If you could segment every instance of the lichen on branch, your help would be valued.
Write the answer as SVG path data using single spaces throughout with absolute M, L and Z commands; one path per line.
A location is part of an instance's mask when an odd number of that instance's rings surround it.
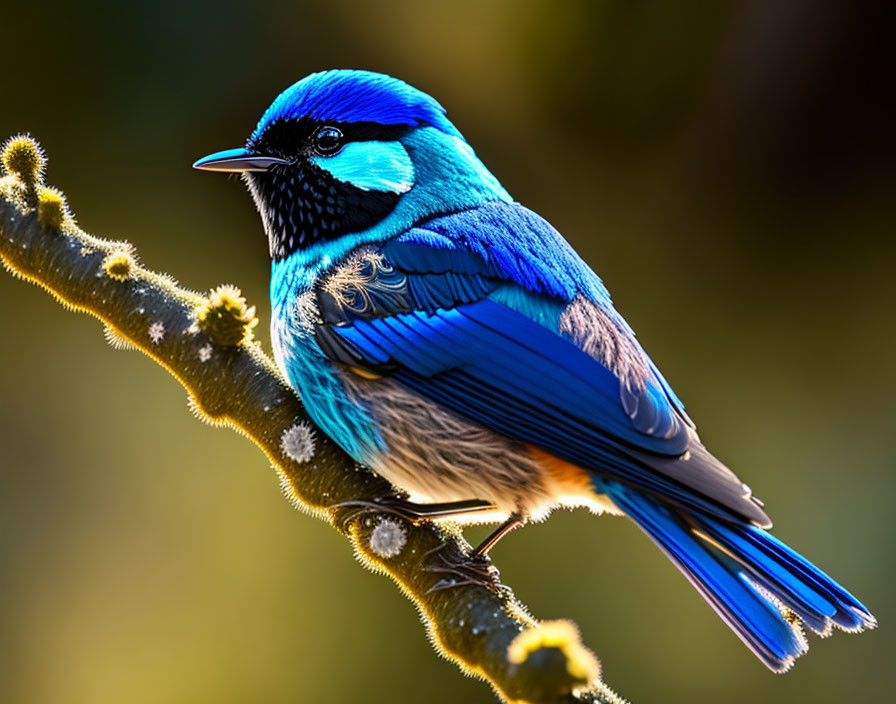
M 488 681 L 500 697 L 510 702 L 622 702 L 600 679 L 599 662 L 581 642 L 577 629 L 566 622 L 541 623 L 532 618 L 492 569 L 491 584 L 450 582 L 460 569 L 472 567 L 470 548 L 457 530 L 428 523 L 415 524 L 383 511 L 355 511 L 339 504 L 362 501 L 369 503 L 395 496 L 390 484 L 359 466 L 313 424 L 301 403 L 251 333 L 258 321 L 237 287 L 222 286 L 205 295 L 181 287 L 171 278 L 144 268 L 131 244 L 100 239 L 86 234 L 76 224 L 62 193 L 43 184 L 46 159 L 38 144 L 28 136 L 16 136 L 3 145 L 0 181 L 0 258 L 9 272 L 43 287 L 65 306 L 93 315 L 105 324 L 107 340 L 120 349 L 137 348 L 167 369 L 188 390 L 192 411 L 206 422 L 234 427 L 261 448 L 279 474 L 285 496 L 295 505 L 327 521 L 352 541 L 357 559 L 372 570 L 388 575 L 416 605 L 435 649 L 467 673 Z

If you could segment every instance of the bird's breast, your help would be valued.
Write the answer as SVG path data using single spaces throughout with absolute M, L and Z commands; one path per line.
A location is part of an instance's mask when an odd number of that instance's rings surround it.
M 312 420 L 358 462 L 368 464 L 373 456 L 381 452 L 383 444 L 375 423 L 365 408 L 349 396 L 341 378 L 344 370 L 326 357 L 315 340 L 314 329 L 320 317 L 314 288 L 320 276 L 318 272 L 303 270 L 279 271 L 275 268 L 272 284 L 272 308 L 271 335 L 275 358 L 282 374 L 300 397 Z

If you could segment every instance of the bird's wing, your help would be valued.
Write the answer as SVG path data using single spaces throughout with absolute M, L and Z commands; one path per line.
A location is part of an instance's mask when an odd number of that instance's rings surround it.
M 417 393 L 513 439 L 532 444 L 591 471 L 658 494 L 678 504 L 731 518 L 732 514 L 765 525 L 769 521 L 740 480 L 701 446 L 677 398 L 613 308 L 599 279 L 548 223 L 519 205 L 496 204 L 430 222 L 375 250 L 359 251 L 316 289 L 321 317 L 315 333 L 321 349 L 336 362 L 392 378 Z

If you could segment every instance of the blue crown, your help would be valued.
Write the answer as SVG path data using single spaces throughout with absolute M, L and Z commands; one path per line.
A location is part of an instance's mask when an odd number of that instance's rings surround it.
M 255 139 L 272 123 L 279 119 L 294 119 L 306 117 L 316 121 L 359 122 L 372 122 L 384 125 L 430 125 L 452 135 L 459 135 L 458 131 L 446 117 L 444 108 L 433 98 L 402 81 L 387 75 L 361 70 L 329 70 L 308 75 L 280 94 L 265 112 L 251 138 Z

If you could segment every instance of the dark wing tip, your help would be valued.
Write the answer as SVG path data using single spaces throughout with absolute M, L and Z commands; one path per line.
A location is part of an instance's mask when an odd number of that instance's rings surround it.
M 767 530 L 771 529 L 773 524 L 770 518 L 767 514 L 752 497 L 748 497 L 748 499 L 745 503 L 746 511 L 744 512 L 753 524 L 758 527 Z

